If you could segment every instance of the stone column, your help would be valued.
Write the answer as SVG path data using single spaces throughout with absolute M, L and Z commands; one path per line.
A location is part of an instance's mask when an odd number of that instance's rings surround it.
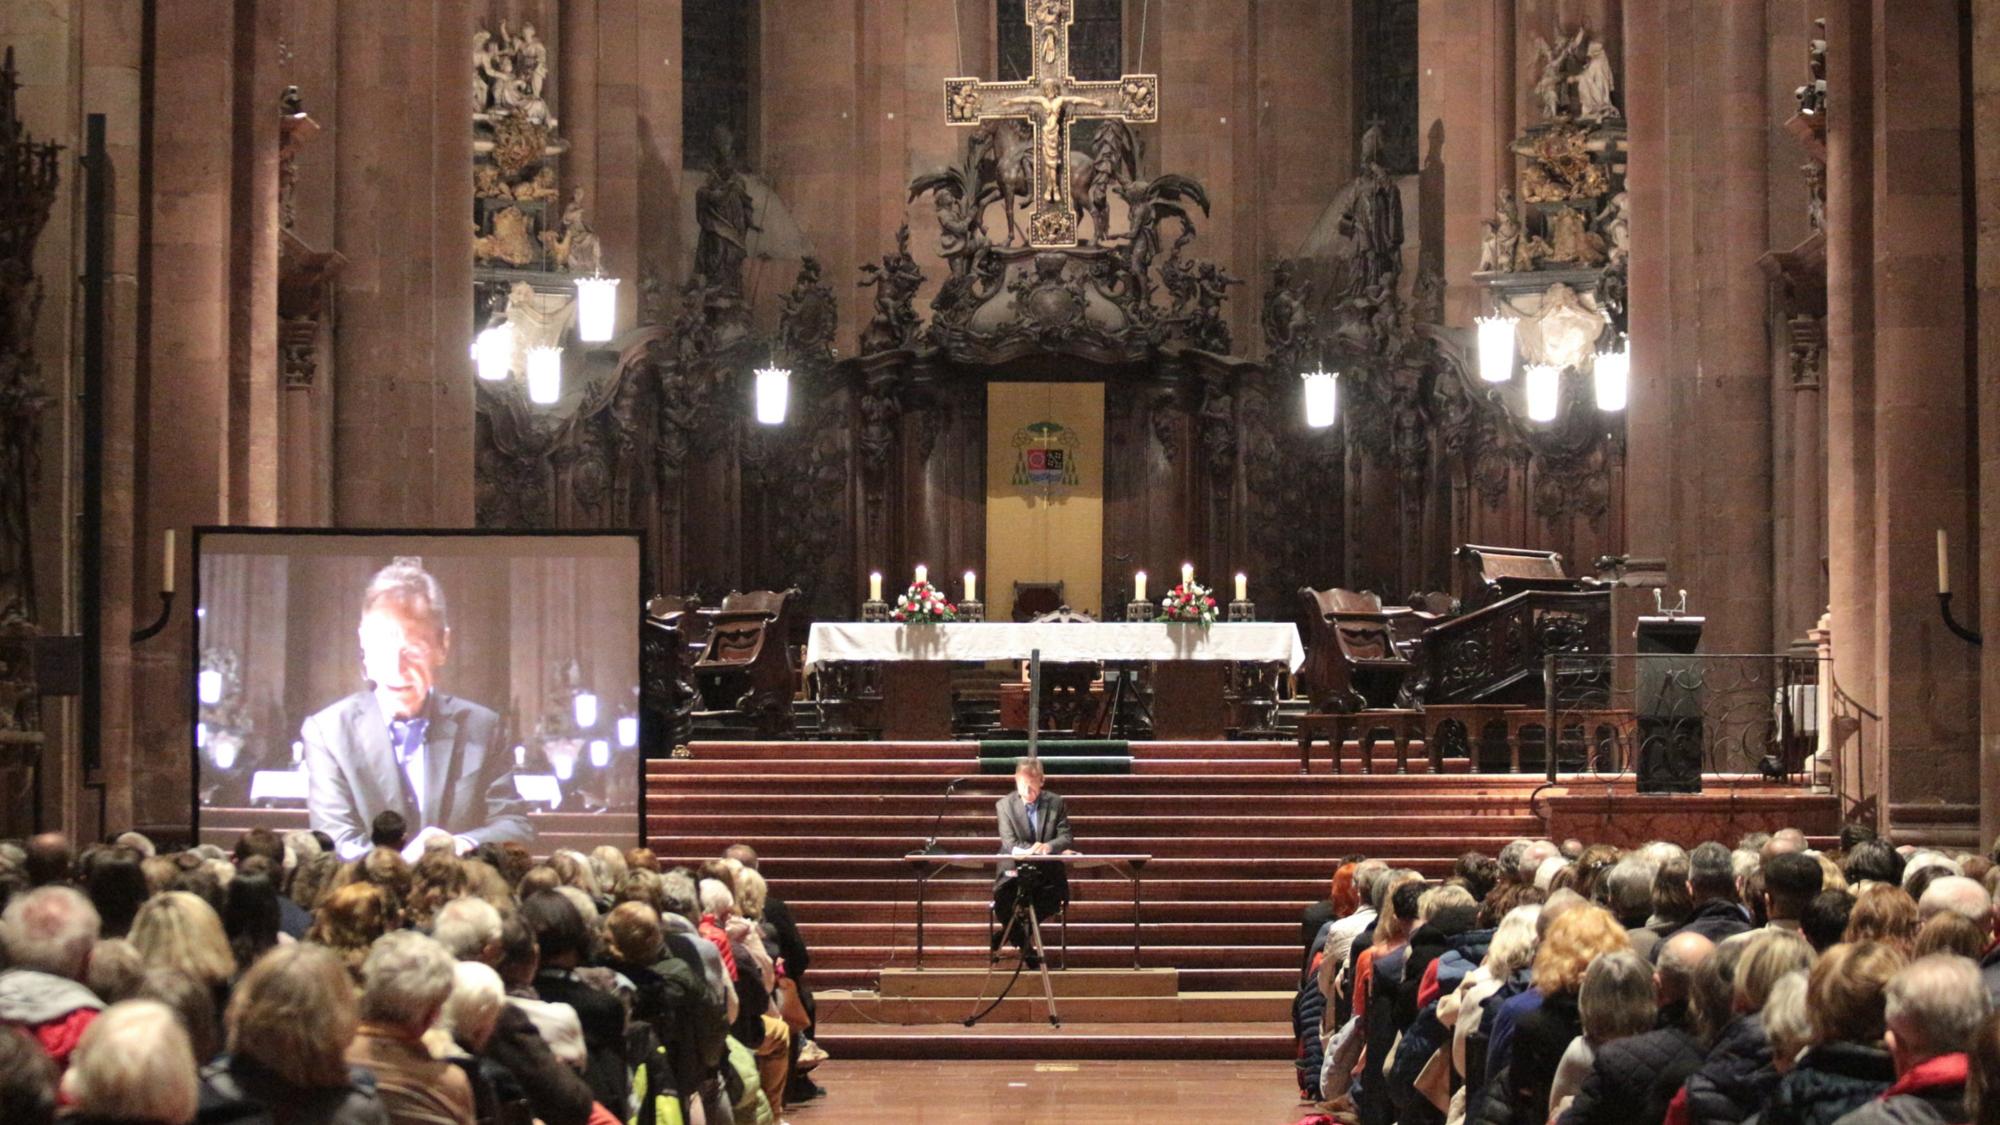
M 1875 523 L 1873 222 L 1874 200 L 1873 90 L 1875 65 L 1868 0 L 1830 0 L 1826 7 L 1830 98 L 1827 127 L 1828 165 L 1827 177 L 1828 344 L 1824 390 L 1827 414 L 1829 604 L 1834 643 L 1834 674 L 1838 688 L 1862 707 L 1879 713 L 1875 658 Z M 1852 739 L 1838 749 L 1843 796 L 1850 804 L 1882 794 L 1880 756 L 1861 757 Z M 1879 826 L 1886 808 L 1873 809 Z M 1866 737 L 1871 741 L 1879 734 L 1869 725 Z
M 1632 251 L 1628 270 L 1630 389 L 1626 418 L 1628 479 L 1637 483 L 1627 489 L 1627 545 L 1636 557 L 1665 557 L 1672 541 L 1671 496 L 1662 483 L 1671 479 L 1674 444 L 1669 353 L 1673 316 L 1669 301 L 1668 211 L 1673 199 L 1667 189 L 1667 58 L 1671 33 L 1666 4 L 1636 4 L 1627 9 L 1624 22 L 1626 107 L 1629 149 L 1627 183 L 1631 216 Z
M 2000 146 L 1989 142 L 1974 145 L 1976 184 L 1976 322 L 1979 327 L 1974 375 L 1978 384 L 1979 484 L 1977 565 L 1964 568 L 1979 576 L 1980 604 L 1988 610 L 2000 604 L 2000 550 Z M 1980 844 L 1988 844 L 2000 835 L 2000 636 L 1993 648 L 1981 648 L 1980 685 Z M 2000 6 L 1975 4 L 1972 19 L 1972 137 L 1982 139 L 2000 135 L 2000 52 Z
M 339 22 L 341 68 L 337 127 L 331 131 L 340 204 L 336 245 L 349 261 L 338 280 L 335 352 L 339 383 L 335 407 L 335 520 L 345 526 L 468 526 L 473 520 L 473 389 L 468 357 L 473 325 L 471 277 L 471 136 L 465 74 L 473 25 L 468 0 L 417 0 Z
M 1514 183 L 1516 162 L 1507 147 L 1513 138 L 1518 70 L 1513 57 L 1513 0 L 1419 0 L 1419 145 L 1423 153 L 1420 186 L 1423 235 L 1438 238 L 1446 290 L 1446 323 L 1463 327 L 1487 310 L 1487 298 L 1470 280 L 1478 258 L 1484 222 L 1492 216 L 1497 189 Z
M 228 413 L 230 437 L 227 455 L 231 523 L 274 525 L 277 521 L 280 478 L 279 419 L 280 378 L 277 368 L 277 276 L 279 249 L 278 182 L 280 100 L 284 84 L 279 72 L 280 3 L 276 0 L 261 0 L 253 5 L 238 4 L 232 79 L 231 165 L 229 207 L 230 231 L 228 301 Z
M 1957 544 L 1960 574 L 1968 574 L 1968 449 L 1964 281 L 1966 266 L 1961 153 L 1960 5 L 1952 0 L 1874 0 L 1874 316 L 1876 371 L 1873 402 L 1875 441 L 1875 661 L 1892 822 L 1899 803 L 1956 803 L 1972 820 L 1965 783 L 1977 771 L 1974 651 L 1944 628 L 1934 600 L 1935 532 L 1943 527 Z M 1960 605 L 1968 618 L 1977 619 L 1977 582 L 1961 579 Z

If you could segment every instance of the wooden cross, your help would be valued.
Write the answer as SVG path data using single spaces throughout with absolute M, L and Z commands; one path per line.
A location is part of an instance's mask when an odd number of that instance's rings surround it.
M 1074 0 L 1027 0 L 1023 7 L 1031 34 L 1033 70 L 1027 81 L 988 83 L 974 77 L 954 77 L 945 79 L 946 120 L 949 125 L 978 125 L 990 120 L 1026 120 L 1033 129 L 1031 209 L 1028 229 L 1030 244 L 1039 248 L 1076 246 L 1078 219 L 1068 175 L 1071 125 L 1077 118 L 1118 118 L 1130 123 L 1153 123 L 1158 121 L 1158 76 L 1150 74 L 1127 74 L 1114 81 L 1077 81 L 1070 76 L 1069 36 L 1074 17 Z

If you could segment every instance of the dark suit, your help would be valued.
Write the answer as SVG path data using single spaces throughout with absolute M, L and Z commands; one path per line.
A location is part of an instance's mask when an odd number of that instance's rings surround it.
M 499 720 L 494 710 L 435 691 L 425 709 L 423 793 L 413 793 L 391 745 L 388 724 L 373 693 L 362 690 L 311 715 L 302 726 L 310 825 L 331 835 L 342 859 L 367 852 L 372 819 L 384 810 L 397 809 L 414 831 L 431 825 L 480 843 L 515 841 L 531 844 L 536 836 L 515 789 L 511 759 L 506 749 L 496 744 Z
M 1036 800 L 1036 823 L 1031 827 L 1026 804 L 1017 792 L 1008 794 L 995 804 L 1003 853 L 1044 843 L 1052 854 L 1071 849 L 1073 842 L 1063 797 L 1043 790 Z M 1032 865 L 1040 877 L 1034 877 L 1031 901 L 1040 920 L 1052 917 L 1069 899 L 1065 865 L 1054 863 Z M 1012 914 L 1023 880 L 1016 872 L 1017 864 L 1010 861 L 999 864 L 994 899 L 997 916 L 1004 927 Z M 1026 936 L 1008 933 L 1002 938 L 1021 945 Z

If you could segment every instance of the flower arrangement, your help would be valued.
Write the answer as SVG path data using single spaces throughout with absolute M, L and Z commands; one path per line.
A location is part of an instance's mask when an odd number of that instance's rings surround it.
M 1184 581 L 1168 591 L 1160 603 L 1162 620 L 1172 622 L 1197 623 L 1206 626 L 1216 622 L 1216 603 L 1209 589 L 1191 581 Z
M 898 597 L 890 616 L 893 621 L 909 624 L 948 622 L 957 620 L 957 607 L 925 578 L 912 583 L 904 593 Z

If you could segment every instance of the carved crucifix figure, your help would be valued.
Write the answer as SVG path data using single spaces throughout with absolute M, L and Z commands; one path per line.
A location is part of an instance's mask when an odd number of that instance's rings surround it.
M 1027 81 L 988 83 L 974 77 L 955 77 L 944 80 L 947 124 L 971 126 L 1002 119 L 1025 119 L 1035 132 L 1029 242 L 1036 247 L 1075 246 L 1079 215 L 1068 172 L 1071 124 L 1079 118 L 1118 118 L 1132 124 L 1158 121 L 1158 78 L 1148 74 L 1125 75 L 1114 81 L 1080 82 L 1069 75 L 1069 32 L 1074 19 L 1074 0 L 1044 0 L 1023 6 L 1035 45 L 1032 77 Z M 1011 209 L 1012 199 L 1002 199 Z

